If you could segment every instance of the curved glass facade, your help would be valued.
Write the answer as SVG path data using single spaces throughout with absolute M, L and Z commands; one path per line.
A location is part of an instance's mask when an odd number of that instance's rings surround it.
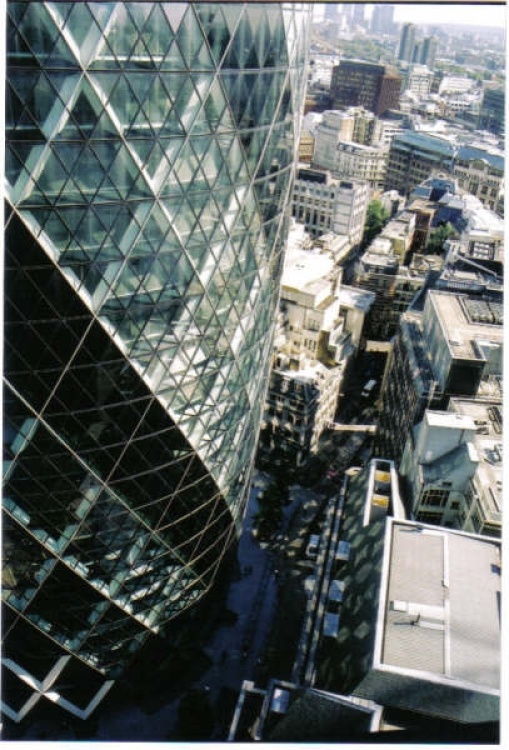
M 211 586 L 223 555 L 235 538 L 245 505 L 266 386 L 290 190 L 305 83 L 308 8 L 294 4 L 228 4 L 157 2 L 20 2 L 8 2 L 4 419 L 4 650 L 9 679 L 20 681 L 23 669 L 39 686 L 31 697 L 7 684 L 8 714 L 19 721 L 28 704 L 51 686 L 63 706 L 77 714 L 89 711 L 106 678 L 115 679 L 150 633 L 165 634 L 170 621 L 198 600 Z M 81 703 L 64 695 L 75 667 L 90 667 L 98 677 Z

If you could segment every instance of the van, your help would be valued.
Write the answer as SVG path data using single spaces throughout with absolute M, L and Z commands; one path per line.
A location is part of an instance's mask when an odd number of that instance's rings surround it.
M 313 559 L 317 557 L 320 540 L 320 535 L 311 535 L 306 549 L 306 556 L 311 559 Z

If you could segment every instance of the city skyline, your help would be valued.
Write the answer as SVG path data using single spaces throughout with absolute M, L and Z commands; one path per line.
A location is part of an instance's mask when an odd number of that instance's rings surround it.
M 394 4 L 394 20 L 398 23 L 404 23 L 409 22 L 418 24 L 431 25 L 449 24 L 483 26 L 492 26 L 496 28 L 505 28 L 507 21 L 507 7 L 505 3 L 499 2 L 494 3 L 482 2 L 467 4 L 457 2 L 447 3 L 429 3 L 424 0 L 420 2 L 409 3 L 405 2 L 383 3 L 383 4 Z M 322 18 L 326 4 L 317 4 L 315 11 L 315 17 Z M 365 3 L 368 18 L 371 14 L 375 3 Z M 461 18 L 458 17 L 458 11 L 461 4 Z

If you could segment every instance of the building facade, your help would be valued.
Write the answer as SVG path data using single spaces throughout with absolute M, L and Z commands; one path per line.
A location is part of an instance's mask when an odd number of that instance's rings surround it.
M 388 238 L 380 235 L 368 248 L 357 264 L 355 283 L 357 287 L 372 292 L 375 297 L 373 304 L 366 318 L 365 331 L 366 338 L 379 341 L 388 341 L 396 334 L 402 314 L 406 312 L 417 295 L 424 287 L 434 269 L 425 256 L 414 255 L 410 266 L 402 265 L 398 256 L 394 251 Z
M 408 505 L 412 518 L 420 522 L 459 529 L 472 533 L 500 537 L 502 528 L 502 416 L 501 403 L 468 399 L 452 398 L 447 412 L 426 411 L 423 420 L 414 429 L 407 441 L 401 464 L 400 473 L 404 479 Z
M 331 94 L 335 107 L 363 106 L 378 116 L 390 109 L 398 109 L 401 78 L 394 67 L 353 60 L 341 60 L 339 65 L 333 69 L 331 84 Z
M 435 63 L 438 50 L 438 39 L 434 36 L 428 36 L 423 39 L 420 58 L 419 62 L 423 65 L 427 66 L 429 69 L 433 70 Z
M 381 147 L 367 146 L 351 142 L 343 142 L 338 145 L 335 164 L 330 168 L 334 176 L 343 179 L 367 182 L 372 190 L 381 190 L 385 183 L 388 154 L 387 150 Z M 315 157 L 313 157 L 313 164 L 316 164 Z
M 407 197 L 413 188 L 428 178 L 435 171 L 452 171 L 456 149 L 452 141 L 425 133 L 409 132 L 397 134 L 392 141 L 389 153 L 386 172 L 385 190 L 396 190 Z
M 471 145 L 473 146 L 463 146 L 458 149 L 455 159 L 453 172 L 458 181 L 459 187 L 478 198 L 489 209 L 498 212 L 503 204 L 505 168 L 505 162 L 504 153 L 498 149 Z
M 398 60 L 404 62 L 411 63 L 413 60 L 413 55 L 416 38 L 416 28 L 414 24 L 410 23 L 405 23 L 402 27 L 400 38 L 400 41 L 398 53 Z
M 324 112 L 322 122 L 315 128 L 315 139 L 313 155 L 313 163 L 324 168 L 331 168 L 331 164 L 335 164 L 338 145 L 343 141 L 353 141 L 354 127 L 355 118 L 352 111 L 346 111 L 331 110 Z
M 247 498 L 268 373 L 283 246 L 304 91 L 309 9 L 303 6 L 128 2 L 8 2 L 6 253 L 4 462 L 3 711 L 18 722 L 45 696 L 79 718 L 87 717 L 148 638 L 167 639 L 180 615 L 194 607 L 214 583 L 222 559 L 236 539 Z
M 416 64 L 408 68 L 405 78 L 405 90 L 413 93 L 420 99 L 428 97 L 430 90 L 433 77 L 433 73 L 431 69 L 424 65 Z
M 276 462 L 295 467 L 305 464 L 310 455 L 317 452 L 320 436 L 328 424 L 334 419 L 340 388 L 349 356 L 353 353 L 350 334 L 346 331 L 345 318 L 340 313 L 339 285 L 341 272 L 335 264 L 332 252 L 312 243 L 300 225 L 295 225 L 291 231 L 286 254 L 281 289 L 280 314 L 278 333 L 275 342 L 274 362 L 271 374 L 259 444 L 259 458 L 261 465 L 270 465 Z
M 494 393 L 499 393 L 502 371 L 503 347 L 502 303 L 497 299 L 480 299 L 471 295 L 430 290 L 427 295 L 422 313 L 412 312 L 403 315 L 390 357 L 381 392 L 382 403 L 377 437 L 379 454 L 400 460 L 408 437 L 415 424 L 422 420 L 425 409 L 445 409 L 452 396 L 492 399 Z
M 479 128 L 493 133 L 499 135 L 504 135 L 505 131 L 505 92 L 504 88 L 486 87 L 483 94 L 479 117 Z
M 314 237 L 331 232 L 348 237 L 349 242 L 352 247 L 358 244 L 362 238 L 368 204 L 370 199 L 370 189 L 367 183 L 330 179 L 328 172 L 300 169 L 294 184 L 292 200 L 292 212 L 295 219 L 304 224 L 306 228 Z
M 372 14 L 370 28 L 373 33 L 388 34 L 388 35 L 393 33 L 395 28 L 394 17 L 394 6 L 389 4 L 382 5 L 374 5 Z

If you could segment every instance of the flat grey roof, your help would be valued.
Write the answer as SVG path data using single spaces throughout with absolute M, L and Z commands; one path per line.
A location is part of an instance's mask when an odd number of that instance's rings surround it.
M 501 323 L 483 322 L 471 316 L 467 300 L 462 294 L 447 293 L 431 290 L 428 294 L 428 299 L 435 309 L 443 331 L 453 356 L 458 358 L 479 359 L 479 355 L 474 346 L 475 339 L 503 343 L 503 327 Z
M 495 539 L 415 523 L 394 521 L 387 524 L 387 541 L 375 653 L 378 665 L 433 681 L 483 692 L 498 693 L 500 684 L 500 598 L 501 594 L 500 559 L 500 543 Z

